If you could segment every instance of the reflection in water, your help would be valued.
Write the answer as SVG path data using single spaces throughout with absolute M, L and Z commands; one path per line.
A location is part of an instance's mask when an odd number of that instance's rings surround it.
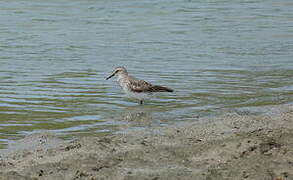
M 147 106 L 133 106 L 131 107 L 127 107 L 122 113 L 122 121 L 126 121 L 130 124 L 129 125 L 136 127 L 146 127 L 159 126 L 160 124 L 159 120 L 153 118 L 153 112 L 152 108 L 148 108 Z

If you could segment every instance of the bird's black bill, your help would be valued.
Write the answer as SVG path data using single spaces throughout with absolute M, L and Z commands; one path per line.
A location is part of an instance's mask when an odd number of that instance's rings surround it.
M 114 76 L 115 74 L 113 72 L 113 74 L 106 78 L 106 80 L 107 80 Z

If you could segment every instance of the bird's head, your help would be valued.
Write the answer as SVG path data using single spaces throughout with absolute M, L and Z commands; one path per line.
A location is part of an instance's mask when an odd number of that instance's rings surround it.
M 126 68 L 121 66 L 120 67 L 116 67 L 113 71 L 111 75 L 105 79 L 107 80 L 116 75 L 124 74 L 127 75 L 128 74 Z

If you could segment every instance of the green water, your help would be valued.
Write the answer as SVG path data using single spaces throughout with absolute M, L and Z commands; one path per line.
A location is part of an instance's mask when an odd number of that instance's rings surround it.
M 243 1 L 213 0 L 209 1 L 193 0 L 168 1 L 164 0 L 150 1 L 142 0 L 138 1 L 124 0 L 107 1 L 83 0 L 53 0 L 47 1 L 27 0 L 5 0 L 0 3 L 0 147 L 4 147 L 7 143 L 32 133 L 46 130 L 65 138 L 71 138 L 87 135 L 97 135 L 161 126 L 183 121 L 194 121 L 203 116 L 213 116 L 229 109 L 250 110 L 260 106 L 293 103 L 293 4 L 291 0 L 276 1 L 270 0 L 255 0 Z M 147 102 L 146 106 L 139 106 L 136 102 L 124 96 L 114 80 L 104 81 L 114 67 L 122 65 L 126 66 L 130 74 L 156 84 L 165 85 L 175 89 L 174 94 L 162 94 Z

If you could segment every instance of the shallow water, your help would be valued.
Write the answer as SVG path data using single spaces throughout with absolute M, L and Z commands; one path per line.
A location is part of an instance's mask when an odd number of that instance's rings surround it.
M 180 121 L 194 121 L 199 117 L 215 115 L 231 109 L 252 109 L 259 106 L 292 103 L 293 97 L 293 4 L 290 0 L 276 1 L 270 0 L 228 1 L 222 0 L 200 1 L 168 1 L 164 0 L 150 1 L 143 0 L 139 1 L 122 0 L 112 1 L 77 0 L 25 1 L 8 0 L 0 2 L 0 146 L 4 147 L 8 142 L 38 131 L 47 130 L 66 138 L 70 138 L 82 135 L 96 135 L 171 124 Z M 156 84 L 165 85 L 176 90 L 174 94 L 160 94 L 143 106 L 139 106 L 136 101 L 126 98 L 114 80 L 104 81 L 112 70 L 117 65 L 126 66 L 130 74 Z

